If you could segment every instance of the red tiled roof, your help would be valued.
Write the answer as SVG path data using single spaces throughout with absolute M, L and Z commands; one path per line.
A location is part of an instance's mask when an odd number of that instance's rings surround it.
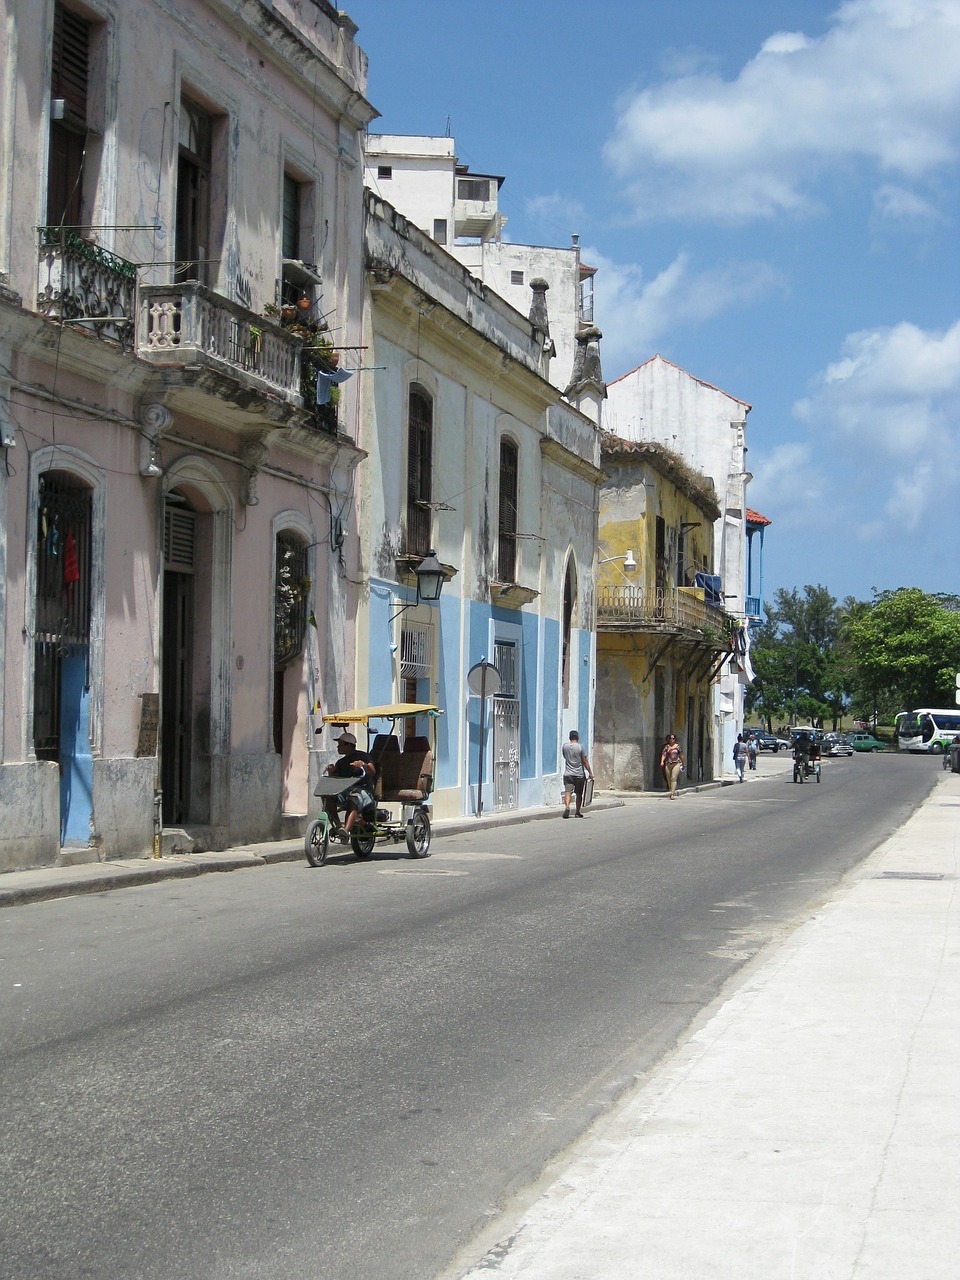
M 771 520 L 760 513 L 748 507 L 746 510 L 746 522 L 758 525 L 769 526 L 772 522 Z

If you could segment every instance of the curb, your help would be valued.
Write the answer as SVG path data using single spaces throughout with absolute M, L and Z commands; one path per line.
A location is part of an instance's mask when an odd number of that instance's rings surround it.
M 135 887 L 171 879 L 191 878 L 214 872 L 226 872 L 305 859 L 303 840 L 298 839 L 235 847 L 227 851 L 172 855 L 159 859 L 123 859 L 102 863 L 90 863 L 64 868 L 42 868 L 4 873 L 0 878 L 0 909 L 74 896 L 104 892 L 125 887 Z M 474 831 L 559 818 L 560 812 L 556 806 L 502 815 L 494 814 L 473 819 L 461 818 L 442 820 L 433 826 L 433 839 L 464 834 Z M 597 810 L 623 807 L 627 801 L 620 798 L 596 799 L 590 808 Z M 19 877 L 23 883 L 10 884 L 8 878 Z

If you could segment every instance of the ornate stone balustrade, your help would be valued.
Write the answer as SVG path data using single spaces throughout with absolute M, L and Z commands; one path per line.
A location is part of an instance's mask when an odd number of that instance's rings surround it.
M 76 232 L 68 229 L 53 227 L 40 229 L 37 308 L 46 318 L 84 330 L 100 339 L 111 341 L 125 347 L 132 347 L 135 333 L 136 273 L 135 265 L 84 239 Z
M 140 358 L 163 364 L 204 364 L 254 385 L 258 384 L 300 403 L 301 342 L 276 324 L 192 281 L 177 285 L 141 287 L 140 294 L 140 322 L 137 342 Z

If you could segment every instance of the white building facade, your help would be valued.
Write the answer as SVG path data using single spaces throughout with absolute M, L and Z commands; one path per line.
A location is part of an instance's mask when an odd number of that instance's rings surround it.
M 596 396 L 590 414 L 567 402 L 543 372 L 543 331 L 472 275 L 454 256 L 374 193 L 367 192 L 366 248 L 369 289 L 361 444 L 369 456 L 363 475 L 360 532 L 364 558 L 359 637 L 357 701 L 373 706 L 404 699 L 441 706 L 433 804 L 438 817 L 534 807 L 559 801 L 562 740 L 576 726 L 588 747 L 594 695 L 593 588 L 600 472 Z M 438 605 L 417 604 L 411 570 L 433 548 L 448 578 Z M 493 663 L 499 673 L 497 694 L 484 706 L 470 687 L 469 672 L 481 662 Z
M 746 621 L 747 571 L 747 522 L 746 490 L 751 477 L 747 467 L 747 417 L 751 406 L 657 355 L 608 384 L 604 427 L 620 439 L 661 443 L 681 456 L 690 466 L 713 482 L 721 514 L 714 526 L 713 565 L 721 580 L 720 593 L 724 612 Z M 744 664 L 733 660 L 723 666 L 715 694 L 716 759 L 722 772 L 732 772 L 732 748 L 744 723 Z

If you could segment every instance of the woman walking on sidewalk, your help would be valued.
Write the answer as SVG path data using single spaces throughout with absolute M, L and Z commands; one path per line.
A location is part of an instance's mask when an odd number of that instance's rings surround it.
M 660 764 L 666 780 L 670 799 L 675 799 L 678 780 L 685 767 L 685 760 L 681 749 L 674 734 L 670 733 L 667 737 L 661 756 Z
M 739 781 L 742 784 L 744 780 L 744 771 L 747 759 L 747 747 L 742 734 L 739 734 L 733 750 L 733 758 Z

